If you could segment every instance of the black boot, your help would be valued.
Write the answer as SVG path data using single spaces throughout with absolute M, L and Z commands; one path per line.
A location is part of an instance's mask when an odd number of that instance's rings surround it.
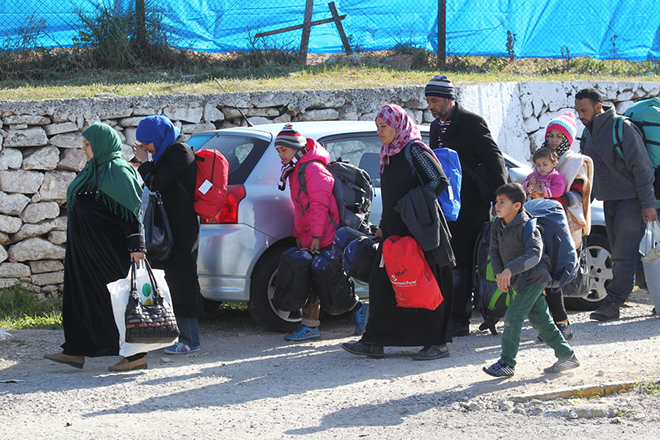
M 590 314 L 590 319 L 600 321 L 607 321 L 612 320 L 619 319 L 620 315 L 620 308 L 621 304 L 613 302 L 607 297 L 597 310 Z

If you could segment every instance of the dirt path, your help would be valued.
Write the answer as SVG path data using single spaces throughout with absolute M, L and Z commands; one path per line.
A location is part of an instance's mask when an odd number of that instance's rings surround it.
M 89 358 L 82 371 L 42 359 L 43 353 L 57 351 L 63 335 L 60 331 L 29 330 L 11 332 L 13 339 L 0 343 L 0 380 L 17 379 L 17 383 L 0 383 L 0 439 L 63 438 L 90 439 L 219 438 L 250 439 L 309 438 L 436 439 L 445 435 L 457 439 L 494 438 L 611 438 L 660 438 L 660 395 L 657 384 L 653 395 L 634 391 L 604 398 L 542 401 L 512 402 L 514 395 L 622 381 L 660 381 L 660 318 L 650 314 L 651 306 L 646 292 L 636 290 L 618 322 L 600 324 L 588 320 L 588 313 L 573 313 L 570 317 L 577 337 L 572 341 L 583 367 L 553 378 L 543 374 L 541 369 L 555 362 L 551 350 L 535 340 L 537 334 L 528 326 L 523 328 L 523 342 L 515 377 L 507 380 L 490 379 L 480 368 L 499 357 L 499 336 L 479 333 L 457 339 L 450 347 L 451 358 L 419 363 L 409 359 L 416 348 L 386 348 L 386 359 L 376 360 L 354 356 L 340 349 L 340 343 L 352 340 L 352 326 L 347 316 L 325 320 L 320 341 L 296 344 L 285 342 L 281 334 L 269 333 L 255 326 L 246 314 L 221 321 L 205 321 L 202 326 L 203 352 L 184 356 L 166 356 L 156 351 L 148 354 L 149 369 L 112 375 L 106 368 L 119 358 Z

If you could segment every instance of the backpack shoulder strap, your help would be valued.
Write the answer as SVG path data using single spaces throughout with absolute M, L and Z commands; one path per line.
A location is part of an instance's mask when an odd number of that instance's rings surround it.
M 321 163 L 321 161 L 314 159 L 316 160 L 311 160 L 303 163 L 298 166 L 297 176 L 299 187 L 298 195 L 301 191 L 308 195 L 307 185 L 305 177 L 305 172 L 306 168 L 310 163 L 315 161 Z
M 536 228 L 537 226 L 537 219 L 533 217 L 525 224 L 523 232 L 523 238 L 525 242 L 531 235 Z
M 627 117 L 619 115 L 614 115 L 613 132 L 613 141 L 615 149 L 621 158 L 625 160 L 623 153 L 622 147 L 623 131 L 623 125 Z
M 403 149 L 405 156 L 409 163 L 411 168 L 412 173 L 418 177 L 420 181 L 421 184 L 424 185 L 424 182 L 421 176 L 417 173 L 412 159 L 412 155 L 411 150 L 414 143 L 419 142 L 416 140 L 411 140 L 405 145 Z

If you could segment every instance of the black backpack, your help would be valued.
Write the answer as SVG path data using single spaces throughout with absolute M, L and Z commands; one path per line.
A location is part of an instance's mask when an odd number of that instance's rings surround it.
M 353 241 L 359 238 L 359 237 L 366 236 L 366 234 L 349 227 L 340 227 L 335 234 L 331 250 L 333 259 L 341 259 L 343 256 L 345 248 Z
M 311 269 L 313 258 L 309 251 L 295 247 L 289 249 L 282 254 L 278 267 L 277 277 L 277 281 L 273 298 L 273 304 L 279 309 L 283 311 L 295 311 L 301 309 L 305 304 L 310 296 L 312 285 L 312 273 Z
M 497 286 L 497 282 L 493 273 L 489 253 L 491 230 L 495 223 L 502 220 L 498 219 L 497 220 L 485 222 L 476 240 L 473 257 L 474 261 L 473 283 L 475 294 L 474 301 L 476 310 L 481 313 L 484 321 L 479 328 L 481 330 L 489 330 L 493 335 L 497 335 L 496 324 L 504 315 L 509 305 L 515 296 L 515 292 L 502 292 Z
M 331 315 L 337 315 L 350 310 L 356 305 L 358 299 L 354 291 L 354 285 L 344 271 L 340 260 L 333 259 L 330 251 L 326 250 L 318 253 L 314 256 L 311 268 L 313 287 L 315 292 L 319 298 L 321 306 L 325 312 Z
M 350 242 L 344 251 L 343 256 L 343 268 L 347 274 L 361 282 L 368 283 L 372 266 L 378 247 L 378 243 L 369 236 L 362 236 Z
M 370 232 L 368 219 L 370 214 L 374 190 L 370 176 L 366 171 L 340 158 L 328 164 L 327 168 L 335 179 L 333 194 L 336 200 L 340 217 L 339 222 L 331 217 L 333 223 L 337 229 L 346 226 L 362 232 Z M 310 161 L 300 165 L 298 171 L 298 181 L 300 190 L 308 194 L 304 172 Z M 310 208 L 306 206 L 305 211 Z

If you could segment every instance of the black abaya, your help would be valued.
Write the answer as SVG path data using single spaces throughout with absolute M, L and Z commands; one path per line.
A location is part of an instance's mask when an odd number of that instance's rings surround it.
M 115 323 L 110 296 L 106 284 L 126 277 L 130 267 L 130 252 L 144 251 L 141 247 L 140 225 L 136 217 L 129 221 L 114 213 L 100 200 L 95 200 L 96 192 L 78 192 L 75 207 L 68 214 L 67 239 L 66 248 L 62 313 L 65 341 L 62 346 L 65 355 L 93 357 L 119 355 L 119 334 Z
M 397 307 L 394 290 L 384 267 L 380 267 L 382 252 L 381 245 L 373 263 L 369 281 L 369 318 L 365 334 L 360 341 L 366 344 L 389 346 L 411 346 L 444 345 L 448 340 L 448 329 L 452 298 L 452 286 L 451 265 L 440 267 L 434 263 L 430 265 L 445 300 L 434 310 Z M 408 236 L 412 235 L 400 215 L 394 209 L 398 201 L 412 189 L 420 185 L 418 177 L 412 173 L 410 165 L 403 151 L 391 157 L 381 176 L 381 189 L 383 209 L 380 227 L 383 233 L 381 243 L 390 236 Z M 423 173 L 423 168 L 412 155 L 419 173 Z

